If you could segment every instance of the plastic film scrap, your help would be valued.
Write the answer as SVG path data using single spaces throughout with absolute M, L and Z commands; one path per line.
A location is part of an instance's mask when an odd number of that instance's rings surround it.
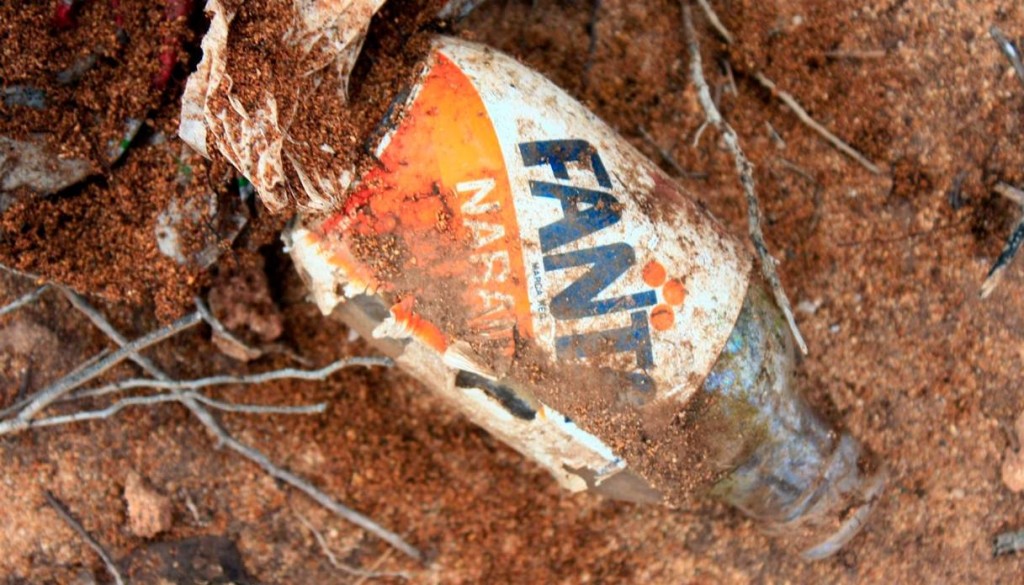
M 301 96 L 286 107 L 271 85 L 246 89 L 257 92 L 258 99 L 243 100 L 232 77 L 233 69 L 245 65 L 233 62 L 229 46 L 237 30 L 232 26 L 239 11 L 234 3 L 218 0 L 208 0 L 205 9 L 210 19 L 210 27 L 202 42 L 203 57 L 196 71 L 189 77 L 183 97 L 179 136 L 207 158 L 214 151 L 219 152 L 252 182 L 264 204 L 273 211 L 283 211 L 291 200 L 301 209 L 326 210 L 338 201 L 351 180 L 352 173 L 348 167 L 321 171 L 306 163 L 299 149 L 310 147 L 289 139 L 289 124 L 296 111 L 304 106 Z M 298 0 L 287 4 L 290 23 L 280 40 L 282 45 L 299 52 L 303 58 L 301 70 L 295 72 L 296 80 L 310 80 L 318 86 L 328 71 L 340 104 L 347 102 L 348 79 L 360 51 L 372 17 L 384 0 Z M 330 148 L 314 144 L 315 148 Z

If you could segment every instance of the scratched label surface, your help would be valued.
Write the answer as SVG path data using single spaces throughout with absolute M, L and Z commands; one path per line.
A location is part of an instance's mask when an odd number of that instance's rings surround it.
M 718 356 L 734 324 L 746 290 L 750 261 L 731 238 L 651 163 L 565 93 L 511 59 L 456 40 L 443 39 L 404 106 L 392 117 L 375 153 L 382 164 L 363 178 L 343 210 L 319 226 L 319 233 L 343 244 L 342 263 L 350 289 L 391 295 L 391 336 L 409 336 L 445 355 L 460 341 L 466 370 L 499 380 L 524 341 L 544 349 L 553 363 L 612 369 L 623 375 L 637 400 L 685 400 L 700 384 Z

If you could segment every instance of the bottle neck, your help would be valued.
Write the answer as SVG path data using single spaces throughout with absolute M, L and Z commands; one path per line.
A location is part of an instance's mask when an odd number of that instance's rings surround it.
M 769 296 L 757 283 L 752 283 L 738 320 L 723 352 L 701 388 L 709 407 L 699 416 L 717 429 L 720 439 L 708 455 L 724 473 L 711 489 L 712 494 L 758 520 L 765 532 L 781 537 L 808 559 L 824 558 L 837 551 L 858 532 L 885 484 L 885 473 L 849 434 L 840 435 L 814 413 L 794 384 L 792 341 L 784 319 Z

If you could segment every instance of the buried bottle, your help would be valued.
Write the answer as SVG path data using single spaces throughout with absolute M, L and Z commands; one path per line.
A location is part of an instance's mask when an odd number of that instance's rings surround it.
M 486 47 L 439 36 L 410 88 L 389 111 L 373 141 L 378 164 L 354 182 L 344 203 L 334 212 L 297 217 L 285 235 L 292 257 L 324 314 L 336 314 L 477 423 L 548 470 L 567 490 L 590 490 L 618 499 L 676 505 L 697 494 L 710 493 L 742 510 L 812 560 L 833 554 L 857 532 L 884 486 L 884 474 L 851 436 L 837 433 L 812 412 L 794 385 L 792 341 L 784 319 L 753 270 L 746 250 L 662 172 L 573 99 L 538 74 Z

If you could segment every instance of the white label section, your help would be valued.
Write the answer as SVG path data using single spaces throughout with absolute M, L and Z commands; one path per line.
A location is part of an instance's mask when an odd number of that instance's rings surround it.
M 749 258 L 709 215 L 681 195 L 676 184 L 584 107 L 539 74 L 488 48 L 455 39 L 441 38 L 437 49 L 461 68 L 477 88 L 495 128 L 509 174 L 523 248 L 529 295 L 538 343 L 551 349 L 552 359 L 579 359 L 590 365 L 608 367 L 629 374 L 634 383 L 656 393 L 650 398 L 684 401 L 699 387 L 724 345 L 743 303 L 750 265 Z

